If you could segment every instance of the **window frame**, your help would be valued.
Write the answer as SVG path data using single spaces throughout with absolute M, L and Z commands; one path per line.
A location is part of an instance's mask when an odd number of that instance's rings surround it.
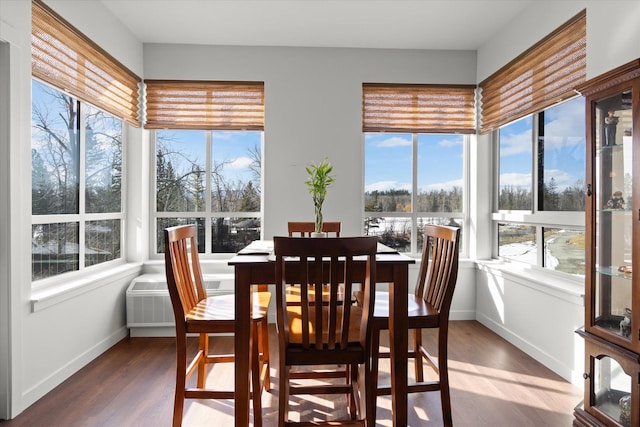
M 566 228 L 585 232 L 585 211 L 560 211 L 540 210 L 538 178 L 539 174 L 538 156 L 540 152 L 539 130 L 540 118 L 545 111 L 580 97 L 575 96 L 549 106 L 540 111 L 535 112 L 527 116 L 515 118 L 511 121 L 502 125 L 491 132 L 492 156 L 493 164 L 497 166 L 492 168 L 492 186 L 493 190 L 491 219 L 492 223 L 492 258 L 505 262 L 524 265 L 547 272 L 573 278 L 583 276 L 550 269 L 544 266 L 544 228 Z M 500 191 L 500 129 L 528 116 L 531 116 L 532 122 L 531 190 L 532 210 L 498 210 Z M 514 224 L 534 227 L 536 233 L 535 237 L 536 251 L 536 265 L 531 264 L 508 257 L 499 255 L 499 224 Z
M 410 250 L 407 254 L 421 254 L 422 248 L 418 246 L 418 219 L 423 218 L 433 218 L 454 219 L 460 221 L 462 230 L 467 230 L 469 222 L 469 150 L 471 135 L 467 134 L 450 133 L 450 135 L 459 135 L 463 137 L 462 158 L 462 180 L 463 184 L 462 193 L 462 212 L 420 212 L 413 208 L 418 206 L 417 200 L 418 196 L 418 143 L 419 135 L 447 135 L 446 133 L 424 132 L 393 132 L 389 131 L 388 133 L 399 133 L 411 135 L 412 147 L 411 153 L 412 157 L 411 161 L 412 165 L 411 178 L 412 176 L 411 203 L 412 208 L 410 213 L 400 211 L 394 212 L 370 212 L 363 209 L 363 228 L 365 218 L 409 218 L 411 222 L 411 237 Z M 468 257 L 468 240 L 467 233 L 462 233 L 462 240 L 459 247 L 461 257 Z M 365 139 L 366 134 L 371 133 L 382 133 L 380 132 L 363 132 L 363 139 L 362 143 L 363 151 L 366 150 Z M 362 206 L 365 207 L 364 174 L 363 179 Z
M 149 260 L 162 260 L 165 254 L 157 252 L 158 218 L 183 218 L 204 219 L 204 252 L 199 253 L 201 258 L 214 260 L 227 259 L 236 253 L 229 252 L 212 252 L 212 222 L 214 218 L 258 218 L 261 224 L 260 235 L 263 239 L 264 231 L 264 191 L 261 191 L 260 200 L 260 210 L 249 212 L 234 212 L 230 211 L 216 212 L 212 211 L 211 185 L 213 133 L 217 131 L 235 132 L 239 130 L 207 129 L 169 129 L 177 132 L 184 131 L 200 131 L 205 132 L 206 150 L 205 169 L 206 183 L 206 191 L 205 210 L 197 212 L 180 212 L 176 211 L 164 212 L 158 212 L 156 200 L 157 192 L 157 161 L 157 132 L 165 129 L 149 129 L 150 180 L 149 203 Z M 264 158 L 264 130 L 251 130 L 251 132 L 260 132 L 260 148 L 261 158 Z M 264 188 L 264 169 L 261 165 L 261 188 Z
M 78 269 L 35 280 L 31 279 L 32 289 L 39 289 L 47 288 L 68 281 L 70 276 L 81 277 L 90 273 L 98 273 L 126 263 L 127 255 L 126 235 L 127 187 L 127 127 L 129 123 L 122 118 L 79 98 L 32 75 L 32 83 L 35 81 L 75 100 L 79 105 L 79 144 L 78 213 L 68 214 L 55 214 L 37 215 L 31 214 L 31 229 L 36 225 L 59 223 L 71 224 L 78 223 Z M 122 122 L 121 149 L 122 163 L 121 167 L 120 212 L 90 213 L 86 212 L 86 120 L 87 106 L 94 108 Z M 89 266 L 85 266 L 86 246 L 85 238 L 86 232 L 86 225 L 89 221 L 114 220 L 120 220 L 120 256 L 114 259 Z

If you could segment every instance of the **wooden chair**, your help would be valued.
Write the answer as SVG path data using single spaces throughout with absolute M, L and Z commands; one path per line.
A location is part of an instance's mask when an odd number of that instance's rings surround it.
M 276 306 L 279 348 L 279 427 L 296 423 L 288 421 L 289 396 L 303 394 L 347 394 L 349 401 L 350 420 L 340 421 L 319 421 L 312 425 L 366 425 L 360 403 L 358 368 L 360 364 L 370 365 L 370 359 L 367 354 L 370 344 L 369 318 L 373 315 L 376 263 L 377 238 L 371 237 L 305 239 L 286 237 L 273 237 L 276 260 Z M 311 378 L 319 379 L 341 377 L 343 373 L 324 369 L 330 366 L 340 367 L 345 365 L 349 367 L 350 374 L 347 383 L 321 383 L 290 385 L 292 379 Z M 354 283 L 361 283 L 363 290 L 363 307 L 340 303 L 338 299 L 338 288 L 341 283 L 350 295 Z M 317 293 L 310 299 L 309 287 L 321 282 L 329 287 L 330 297 L 328 303 Z M 290 305 L 285 288 L 290 286 L 298 287 L 302 302 Z M 307 366 L 306 372 L 290 372 L 293 366 Z M 365 384 L 364 390 L 372 390 L 373 384 Z M 321 367 L 321 371 L 312 368 Z
M 222 333 L 235 333 L 234 295 L 213 296 L 207 297 L 200 266 L 197 248 L 195 224 L 168 228 L 164 230 L 165 246 L 165 266 L 168 287 L 173 309 L 176 327 L 176 384 L 173 419 L 173 427 L 181 425 L 185 398 L 196 399 L 234 399 L 234 392 L 206 389 L 206 368 L 208 364 L 230 362 L 234 362 L 234 355 L 209 354 L 209 334 Z M 268 322 L 267 313 L 271 296 L 270 292 L 256 292 L 253 297 L 252 317 L 253 339 L 251 345 L 252 395 L 255 426 L 262 426 L 261 405 L 261 395 L 263 387 L 270 390 L 268 336 L 264 335 L 262 326 Z M 199 346 L 196 354 L 187 365 L 187 334 L 199 334 Z M 198 374 L 196 388 L 187 387 L 186 380 L 197 370 Z
M 288 237 L 310 237 L 311 233 L 315 232 L 315 222 L 288 222 Z M 341 222 L 323 222 L 322 230 L 327 233 L 331 237 L 340 237 L 341 227 Z M 296 294 L 298 289 L 296 288 L 289 287 L 287 291 L 288 292 L 287 297 L 290 303 L 293 302 L 299 301 L 300 295 Z M 343 300 L 343 289 L 341 288 L 338 295 L 339 300 Z M 325 299 L 330 298 L 325 288 L 323 291 Z M 355 302 L 354 298 L 351 302 Z
M 300 237 L 310 237 L 311 233 L 315 232 L 315 222 L 288 222 L 288 233 L 289 237 L 299 236 Z M 340 237 L 341 227 L 341 222 L 323 222 L 322 227 L 322 231 L 327 233 L 331 236 L 336 237 Z
M 408 392 L 440 391 L 444 426 L 451 426 L 452 422 L 447 360 L 448 323 L 450 307 L 457 279 L 460 229 L 454 227 L 428 225 L 424 226 L 424 242 L 418 280 L 414 295 L 409 295 L 408 328 L 414 331 L 414 344 L 408 355 L 414 359 L 416 383 L 409 385 Z M 376 396 L 391 394 L 391 387 L 378 387 L 378 363 L 380 357 L 389 357 L 389 353 L 379 353 L 380 331 L 389 328 L 389 300 L 387 292 L 376 292 L 374 316 L 371 323 L 372 327 L 371 370 L 365 373 L 375 389 L 375 393 L 367 393 L 370 400 L 367 405 L 367 418 L 373 426 L 376 418 Z M 422 329 L 438 327 L 438 338 L 437 363 L 422 343 Z M 439 380 L 424 382 L 423 361 L 427 363 L 438 376 Z

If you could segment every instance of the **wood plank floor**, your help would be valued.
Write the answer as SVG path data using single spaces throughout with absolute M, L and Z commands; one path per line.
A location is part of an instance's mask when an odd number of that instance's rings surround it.
M 449 351 L 451 388 L 454 425 L 480 427 L 571 426 L 573 407 L 581 401 L 582 392 L 477 322 L 473 321 L 452 321 L 450 325 L 450 342 Z M 170 426 L 172 411 L 175 355 L 173 338 L 127 338 L 117 344 L 12 420 L 0 421 L 1 427 L 46 426 L 84 427 L 91 426 Z M 184 414 L 184 426 L 227 426 L 233 424 L 233 400 L 204 401 L 187 401 Z M 330 419 L 345 413 L 346 400 L 341 396 L 326 398 L 322 396 L 294 396 L 291 401 L 294 419 Z M 439 426 L 442 422 L 439 393 L 411 394 L 409 401 L 409 426 Z M 271 376 L 273 389 L 263 395 L 263 424 L 268 427 L 277 425 L 277 338 L 273 328 L 271 334 L 272 363 Z M 233 385 L 233 364 L 214 368 L 209 377 L 224 387 Z M 391 402 L 389 397 L 378 398 L 378 426 L 391 426 L 390 415 Z M 232 337 L 221 337 L 215 350 L 226 351 L 232 350 Z M 388 365 L 382 364 L 381 382 L 388 381 Z M 424 335 L 427 343 L 434 343 L 431 333 Z

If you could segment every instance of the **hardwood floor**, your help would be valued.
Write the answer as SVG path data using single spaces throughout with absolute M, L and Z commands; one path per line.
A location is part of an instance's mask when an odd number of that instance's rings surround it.
M 452 321 L 450 325 L 449 364 L 454 425 L 462 427 L 571 426 L 573 408 L 581 401 L 582 392 L 475 321 Z M 1 427 L 36 426 L 115 426 L 170 426 L 172 414 L 175 354 L 173 338 L 127 338 L 117 344 L 12 420 L 0 421 Z M 185 403 L 184 426 L 227 426 L 233 424 L 233 401 L 189 401 Z M 329 419 L 345 413 L 346 400 L 340 396 L 326 399 L 322 396 L 293 396 L 300 413 L 292 413 L 290 417 Z M 441 426 L 439 393 L 422 393 L 410 395 L 409 426 Z M 277 339 L 273 326 L 270 337 L 272 353 L 272 391 L 263 393 L 263 418 L 265 426 L 275 426 L 277 418 Z M 229 365 L 212 369 L 209 379 L 226 388 L 233 384 L 233 367 Z M 390 415 L 391 401 L 389 396 L 378 398 L 378 426 L 391 426 Z M 229 351 L 232 347 L 232 337 L 220 337 L 214 351 Z M 388 364 L 381 363 L 381 382 L 388 381 Z M 432 335 L 425 334 L 425 341 L 434 345 Z

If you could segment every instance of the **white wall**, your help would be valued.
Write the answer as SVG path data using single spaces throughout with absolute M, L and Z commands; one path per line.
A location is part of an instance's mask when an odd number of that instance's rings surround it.
M 10 399 L 8 387 L 9 381 L 9 356 L 10 324 L 9 309 L 10 305 L 9 300 L 10 296 L 9 289 L 10 243 L 9 239 L 0 239 L 0 246 L 0 414 L 8 413 Z M 0 218 L 9 218 L 9 201 L 10 182 L 8 162 L 9 158 L 9 103 L 5 101 L 0 101 Z M 10 100 L 10 44 L 4 40 L 0 34 L 0 100 Z M 10 226 L 9 221 L 1 221 L 0 226 L 0 236 L 5 236 L 9 234 Z
M 514 19 L 509 26 L 499 30 L 492 39 L 478 50 L 478 58 L 477 81 L 480 82 L 584 9 L 587 9 L 587 80 L 640 57 L 640 28 L 638 24 L 640 17 L 640 2 L 633 0 L 557 0 L 552 2 L 533 2 Z

